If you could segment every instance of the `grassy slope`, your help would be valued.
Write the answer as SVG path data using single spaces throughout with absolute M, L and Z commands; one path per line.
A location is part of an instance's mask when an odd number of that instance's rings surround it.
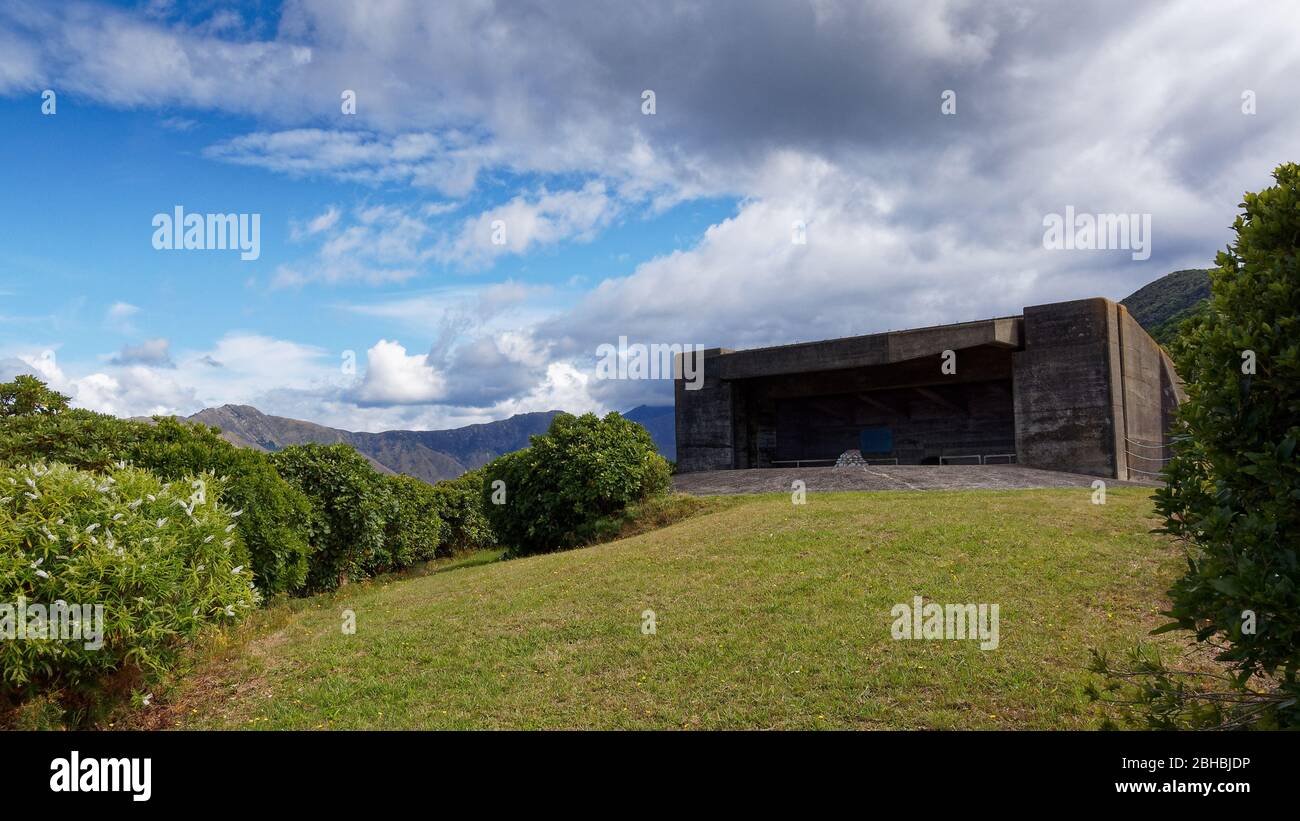
M 227 728 L 913 728 L 1088 727 L 1097 718 L 1080 693 L 1090 646 L 1122 650 L 1162 620 L 1155 611 L 1181 562 L 1172 546 L 1147 533 L 1154 524 L 1148 490 L 1111 489 L 1106 506 L 1090 505 L 1091 490 L 814 494 L 799 508 L 785 495 L 743 497 L 670 527 L 597 547 L 364 586 L 261 614 L 255 640 L 211 664 L 183 692 L 166 724 Z M 982 652 L 974 642 L 891 640 L 889 610 L 918 593 L 941 603 L 995 602 L 1001 605 L 1001 647 Z M 648 607 L 658 614 L 657 636 L 642 635 L 639 614 Z M 340 613 L 346 607 L 357 612 L 357 634 L 342 635 Z

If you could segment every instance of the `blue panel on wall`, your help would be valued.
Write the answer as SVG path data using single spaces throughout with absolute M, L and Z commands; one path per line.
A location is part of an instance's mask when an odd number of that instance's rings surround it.
M 864 428 L 860 433 L 860 450 L 862 454 L 891 454 L 893 449 L 892 438 L 892 429 L 887 427 Z

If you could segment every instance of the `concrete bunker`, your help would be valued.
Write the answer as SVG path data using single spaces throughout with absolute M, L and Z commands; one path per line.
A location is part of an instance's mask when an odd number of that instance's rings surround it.
M 687 390 L 679 363 L 675 401 L 678 471 L 827 465 L 847 450 L 858 449 L 869 464 L 1016 464 L 1119 478 L 1153 478 L 1169 456 L 1167 432 L 1183 392 L 1169 358 L 1120 304 L 1098 298 L 1029 307 L 1019 316 L 742 351 L 706 349 L 693 364 L 704 373 L 700 390 Z

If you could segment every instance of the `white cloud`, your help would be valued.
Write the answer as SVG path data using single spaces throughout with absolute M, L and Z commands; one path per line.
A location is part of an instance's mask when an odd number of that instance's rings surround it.
M 544 189 L 531 197 L 520 195 L 503 204 L 464 220 L 458 237 L 439 247 L 435 255 L 441 260 L 469 266 L 480 266 L 503 254 L 522 255 L 537 247 L 553 245 L 561 241 L 589 242 L 600 229 L 610 224 L 622 208 L 610 197 L 603 182 L 591 181 L 578 190 L 551 192 Z
M 400 343 L 382 339 L 367 351 L 367 366 L 364 379 L 351 396 L 361 405 L 427 404 L 438 401 L 445 392 L 445 378 L 430 365 L 427 355 L 409 355 Z
M 291 222 L 291 239 L 298 241 L 316 235 L 333 228 L 338 222 L 341 211 L 335 206 L 331 205 L 325 211 L 303 223 Z

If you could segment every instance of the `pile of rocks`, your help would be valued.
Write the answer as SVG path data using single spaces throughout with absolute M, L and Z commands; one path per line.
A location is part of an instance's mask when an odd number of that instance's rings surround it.
M 855 449 L 845 451 L 836 460 L 835 468 L 865 467 L 866 463 L 859 450 Z

